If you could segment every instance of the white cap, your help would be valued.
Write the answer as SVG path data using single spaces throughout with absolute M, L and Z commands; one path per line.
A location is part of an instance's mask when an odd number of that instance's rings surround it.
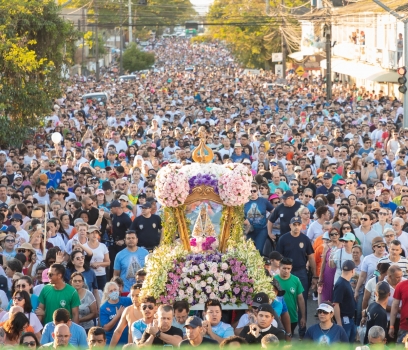
M 334 314 L 334 308 L 331 306 L 325 303 L 321 303 L 317 309 L 317 310 L 321 310 L 331 313 L 333 312 Z

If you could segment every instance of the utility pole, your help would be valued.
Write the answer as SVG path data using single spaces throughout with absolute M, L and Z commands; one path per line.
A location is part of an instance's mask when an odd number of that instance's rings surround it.
M 327 100 L 331 100 L 332 98 L 332 90 L 331 69 L 331 24 L 327 24 L 324 26 L 326 41 L 326 96 Z
M 132 4 L 131 0 L 128 0 L 128 17 L 129 25 L 128 29 L 129 33 L 129 45 L 133 42 L 132 23 L 132 12 L 131 7 L 132 9 Z
M 286 79 L 286 41 L 284 35 L 284 18 L 283 14 L 284 8 L 284 0 L 282 0 L 281 3 L 281 14 L 280 14 L 282 17 L 281 36 L 282 36 L 281 40 L 282 48 L 282 73 L 283 79 Z
M 122 54 L 123 48 L 123 23 L 122 19 L 123 7 L 123 0 L 120 0 L 120 75 L 123 75 L 123 52 Z
M 95 45 L 95 52 L 96 64 L 95 75 L 96 81 L 99 81 L 100 70 L 99 65 L 99 44 L 98 25 L 98 12 L 97 3 L 95 0 L 95 13 L 96 19 L 95 38 L 96 36 Z
M 382 8 L 390 14 L 395 17 L 399 20 L 404 24 L 403 45 L 404 65 L 407 70 L 408 68 L 408 18 L 401 15 L 395 11 L 391 9 L 380 1 L 378 0 L 374 0 L 372 1 Z M 403 94 L 403 111 L 404 109 L 403 118 L 403 127 L 408 129 L 408 92 Z
M 266 8 L 265 7 L 266 15 L 269 15 L 270 9 L 270 4 L 269 0 L 265 0 L 265 4 Z

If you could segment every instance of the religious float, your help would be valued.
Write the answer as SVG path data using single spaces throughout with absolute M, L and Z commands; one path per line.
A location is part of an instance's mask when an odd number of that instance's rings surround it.
M 200 128 L 200 145 L 192 152 L 195 163 L 186 165 L 170 164 L 160 170 L 156 178 L 156 198 L 164 208 L 162 213 L 163 227 L 163 237 L 161 245 L 149 256 L 146 265 L 147 276 L 141 292 L 142 296 L 153 296 L 161 303 L 171 303 L 184 299 L 195 309 L 202 309 L 204 303 L 209 299 L 219 299 L 226 309 L 247 308 L 256 292 L 266 292 L 273 300 L 274 294 L 271 284 L 272 278 L 265 273 L 263 260 L 252 242 L 246 240 L 243 233 L 244 205 L 250 196 L 252 177 L 250 172 L 244 165 L 235 163 L 220 165 L 212 163 L 213 153 L 206 145 L 206 137 L 205 128 Z

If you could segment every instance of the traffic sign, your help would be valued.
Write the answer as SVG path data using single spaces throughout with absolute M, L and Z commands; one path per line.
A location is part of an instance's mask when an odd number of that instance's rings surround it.
M 283 58 L 283 57 L 282 53 L 272 53 L 272 62 L 282 62 Z
M 305 71 L 303 67 L 301 66 L 297 66 L 299 67 L 295 70 L 296 74 L 300 77 L 303 76 L 303 75 Z

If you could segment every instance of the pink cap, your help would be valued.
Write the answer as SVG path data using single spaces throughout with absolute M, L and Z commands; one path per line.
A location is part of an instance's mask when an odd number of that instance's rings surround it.
M 105 194 L 104 190 L 100 189 L 98 189 L 95 191 L 95 195 L 101 194 Z
M 272 200 L 280 197 L 276 194 L 271 194 L 273 195 L 270 195 L 268 200 Z
M 126 157 L 126 154 L 123 152 L 121 152 L 121 154 L 120 152 L 118 156 L 121 157 Z
M 42 281 L 43 283 L 50 282 L 48 275 L 48 273 L 49 269 L 45 269 L 42 273 Z

